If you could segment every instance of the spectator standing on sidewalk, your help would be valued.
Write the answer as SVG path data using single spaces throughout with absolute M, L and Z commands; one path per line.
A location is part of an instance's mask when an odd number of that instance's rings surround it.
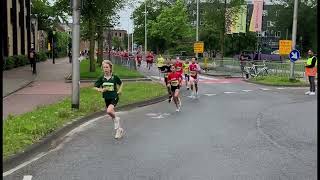
M 31 48 L 30 52 L 29 53 L 29 58 L 32 69 L 32 73 L 35 74 L 37 73 L 36 68 L 36 53 L 34 48 Z
M 72 52 L 70 50 L 68 54 L 69 59 L 69 63 L 72 63 Z
M 305 73 L 309 80 L 310 86 L 310 91 L 309 91 L 304 94 L 309 95 L 315 95 L 315 77 L 317 74 L 317 59 L 314 55 L 311 49 L 310 51 L 309 49 L 308 54 L 308 58 L 305 67 Z

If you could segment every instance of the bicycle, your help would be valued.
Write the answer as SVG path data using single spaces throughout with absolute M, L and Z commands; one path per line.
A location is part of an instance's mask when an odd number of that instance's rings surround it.
M 256 65 L 255 63 L 251 63 L 252 65 L 248 67 L 249 66 L 244 67 L 244 72 L 246 76 L 245 77 L 246 79 L 250 79 L 252 77 L 256 77 L 262 75 L 264 76 L 265 75 L 269 74 L 267 65 L 265 63 L 266 60 L 263 60 L 263 64 L 261 65 Z M 262 67 L 259 69 L 257 68 Z

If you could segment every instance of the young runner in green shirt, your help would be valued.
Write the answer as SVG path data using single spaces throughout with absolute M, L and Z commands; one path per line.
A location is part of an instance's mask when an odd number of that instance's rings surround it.
M 111 117 L 114 122 L 114 128 L 116 131 L 115 136 L 116 140 L 124 136 L 124 131 L 122 127 L 121 129 L 120 118 L 116 117 L 114 108 L 117 104 L 119 100 L 119 95 L 121 94 L 122 90 L 123 84 L 119 77 L 113 74 L 112 69 L 112 62 L 108 60 L 104 60 L 102 63 L 102 67 L 104 74 L 105 75 L 100 76 L 96 82 L 95 81 L 94 89 L 100 92 L 102 92 L 102 97 L 103 97 L 105 101 L 107 114 Z

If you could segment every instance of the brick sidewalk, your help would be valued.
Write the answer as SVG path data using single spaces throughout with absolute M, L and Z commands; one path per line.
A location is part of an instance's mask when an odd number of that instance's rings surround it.
M 65 76 L 70 73 L 72 69 L 72 65 L 68 62 L 68 58 L 57 58 L 55 64 L 52 64 L 52 60 L 50 59 L 44 62 L 37 63 L 37 70 L 38 74 L 36 76 L 32 75 L 31 67 L 27 66 L 19 68 L 4 72 L 4 90 L 6 93 L 14 91 L 21 87 L 25 85 L 25 83 L 33 81 L 30 85 L 8 96 L 3 99 L 3 119 L 5 119 L 9 114 L 16 115 L 31 111 L 38 106 L 54 103 L 66 97 L 71 95 L 71 88 L 72 84 L 65 83 Z

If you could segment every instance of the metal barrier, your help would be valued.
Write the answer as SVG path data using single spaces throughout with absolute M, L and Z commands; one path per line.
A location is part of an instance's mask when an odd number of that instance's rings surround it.
M 127 69 L 132 69 L 136 70 L 137 69 L 136 66 L 136 62 L 134 58 L 125 58 L 117 56 L 110 56 L 111 59 L 109 60 L 114 64 L 120 65 L 129 68 Z
M 290 74 L 290 62 L 280 62 L 260 61 L 262 60 L 256 61 L 242 61 L 240 64 L 240 61 L 236 59 L 230 58 L 225 58 L 224 60 L 218 59 L 210 59 L 208 60 L 207 69 L 209 71 L 213 71 L 233 73 L 242 73 L 244 68 L 245 67 L 252 66 L 252 64 L 259 65 L 257 68 L 262 67 L 261 65 L 265 64 L 267 66 L 268 70 L 268 75 L 285 76 L 289 76 Z M 303 62 L 298 62 L 300 63 L 295 63 L 295 65 L 294 72 L 296 77 L 300 78 L 304 78 L 305 76 L 305 67 Z M 199 62 L 199 63 L 203 69 L 206 65 L 202 62 Z

